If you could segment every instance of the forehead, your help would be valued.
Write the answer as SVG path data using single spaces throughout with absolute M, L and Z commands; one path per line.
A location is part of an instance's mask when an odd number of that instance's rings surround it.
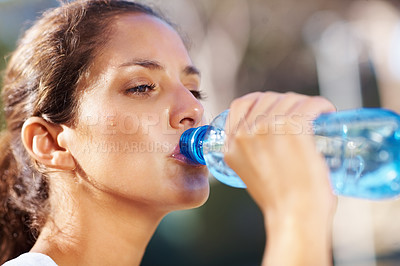
M 124 60 L 132 56 L 146 58 L 158 57 L 164 54 L 176 55 L 178 58 L 183 57 L 188 57 L 186 48 L 178 33 L 168 24 L 160 19 L 150 15 L 137 13 L 135 14 L 127 14 L 116 17 L 112 23 L 111 34 L 102 54 L 110 54 L 116 61 L 117 59 Z
M 117 15 L 113 20 L 113 29 L 114 37 L 118 37 L 119 34 L 138 34 L 144 36 L 163 33 L 165 34 L 170 33 L 168 34 L 175 35 L 179 38 L 179 37 L 175 30 L 167 23 L 159 18 L 147 14 L 141 13 L 128 13 L 126 14 Z
M 120 71 L 120 66 L 126 63 L 139 60 L 150 61 L 156 61 L 169 68 L 184 68 L 192 63 L 186 48 L 178 33 L 167 23 L 153 16 L 139 13 L 131 13 L 117 16 L 113 20 L 110 29 L 110 33 L 107 37 L 107 42 L 100 50 L 96 52 L 88 70 L 80 82 L 80 88 L 86 88 L 95 87 L 96 84 L 101 84 L 108 75 L 113 75 Z

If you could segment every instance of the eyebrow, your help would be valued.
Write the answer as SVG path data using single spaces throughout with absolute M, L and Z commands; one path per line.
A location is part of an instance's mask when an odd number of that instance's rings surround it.
M 162 64 L 158 62 L 153 60 L 143 59 L 134 59 L 127 62 L 123 63 L 118 66 L 118 68 L 134 66 L 139 66 L 152 70 L 165 70 L 165 68 Z M 186 75 L 196 75 L 201 76 L 200 72 L 195 66 L 189 65 L 183 69 L 183 73 Z

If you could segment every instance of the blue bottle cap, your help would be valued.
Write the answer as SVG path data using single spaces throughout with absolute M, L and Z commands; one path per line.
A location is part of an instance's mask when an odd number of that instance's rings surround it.
M 179 144 L 180 148 L 180 152 L 189 159 L 197 163 L 205 165 L 206 164 L 204 159 L 203 152 L 203 147 L 202 147 L 204 136 L 206 133 L 209 126 L 200 126 L 202 127 L 192 128 L 187 130 L 181 135 Z

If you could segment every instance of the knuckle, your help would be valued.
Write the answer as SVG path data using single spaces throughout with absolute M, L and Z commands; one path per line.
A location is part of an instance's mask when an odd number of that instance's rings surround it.
M 269 92 L 265 92 L 264 97 L 264 99 L 268 101 L 272 99 L 273 100 L 278 101 L 276 100 L 282 99 L 288 96 L 284 93 L 275 92 L 271 91 L 267 91 Z
M 285 94 L 285 98 L 289 99 L 294 102 L 300 102 L 305 100 L 311 96 L 308 96 L 294 92 L 288 92 L 286 93 Z
M 309 104 L 315 108 L 315 110 L 319 110 L 322 112 L 332 111 L 336 111 L 336 107 L 334 106 L 332 102 L 331 102 L 327 99 L 321 96 L 313 96 L 308 99 L 307 104 Z
M 271 91 L 265 91 L 267 92 L 263 92 L 262 94 L 267 97 L 271 96 L 275 96 L 282 95 L 282 93 Z
M 237 99 L 240 99 L 238 100 L 250 101 L 254 101 L 254 100 L 259 98 L 260 97 L 265 93 L 262 92 L 254 92 L 247 94 Z
M 332 111 L 336 110 L 336 108 L 333 104 L 332 102 L 325 98 L 321 96 L 313 96 L 314 100 L 316 103 L 317 104 L 323 108 L 328 110 L 332 110 Z
M 285 92 L 284 95 L 288 97 L 293 97 L 304 96 L 302 95 L 292 91 L 288 91 L 290 92 Z
M 231 102 L 230 107 L 231 111 L 233 109 L 236 109 L 243 101 L 244 100 L 240 98 L 236 98 L 238 99 L 235 99 Z
M 283 94 L 281 93 L 271 91 L 267 91 L 262 94 L 260 98 L 263 100 L 275 99 L 283 96 Z
M 263 118 L 261 119 L 259 119 L 254 122 L 253 134 L 258 135 L 263 135 L 268 133 L 271 121 L 269 120 L 271 119 Z
M 254 93 L 247 94 L 241 97 L 237 98 L 232 101 L 230 105 L 230 109 L 233 110 L 239 109 L 242 107 L 249 106 L 254 102 L 261 97 L 263 93 L 259 92 L 252 92 Z
M 273 103 L 278 101 L 284 97 L 285 97 L 284 94 L 276 92 L 271 91 L 267 91 L 267 92 L 262 93 L 258 99 L 257 98 L 258 102 L 259 105 L 263 105 L 265 104 L 270 105 Z

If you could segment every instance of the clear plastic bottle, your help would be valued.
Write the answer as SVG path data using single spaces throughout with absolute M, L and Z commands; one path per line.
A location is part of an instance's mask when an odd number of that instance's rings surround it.
M 400 116 L 388 110 L 376 108 L 364 108 L 320 115 L 313 123 L 313 128 L 317 149 L 323 154 L 330 169 L 330 179 L 333 191 L 338 195 L 375 200 L 394 198 L 400 195 Z M 212 175 L 219 181 L 232 187 L 245 188 L 246 186 L 236 173 L 225 164 L 223 158 L 225 135 L 224 129 L 229 109 L 217 116 L 208 126 L 189 129 L 182 134 L 180 141 L 181 153 L 196 163 L 206 164 Z

